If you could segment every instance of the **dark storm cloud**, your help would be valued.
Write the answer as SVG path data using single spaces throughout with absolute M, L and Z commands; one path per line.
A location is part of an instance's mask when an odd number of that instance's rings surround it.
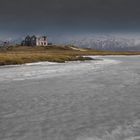
M 101 30 L 99 31 L 106 30 L 140 30 L 140 1 L 138 0 L 0 0 L 0 19 L 1 17 L 0 27 L 1 31 L 6 30 L 18 32 L 35 31 L 39 31 L 46 30 L 55 32 L 56 30 L 63 31 L 80 31 L 85 30 L 83 31 Z

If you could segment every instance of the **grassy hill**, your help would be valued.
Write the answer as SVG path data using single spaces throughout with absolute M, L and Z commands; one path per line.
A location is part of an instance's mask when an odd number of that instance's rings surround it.
M 42 47 L 43 46 L 38 47 L 20 46 L 12 46 L 4 48 L 0 48 L 0 65 L 6 65 L 21 64 L 35 62 L 44 61 L 57 62 L 62 63 L 66 61 L 75 61 L 79 60 L 82 61 L 88 60 L 92 60 L 91 58 L 87 57 L 81 57 L 84 55 L 140 55 L 140 52 L 116 52 L 104 51 L 100 51 L 89 49 L 82 49 L 75 46 L 69 45 L 65 46 L 53 45 L 52 46 Z

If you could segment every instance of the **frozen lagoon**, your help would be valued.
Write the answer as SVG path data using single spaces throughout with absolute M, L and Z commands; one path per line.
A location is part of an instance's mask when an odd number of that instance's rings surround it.
M 0 68 L 0 140 L 139 140 L 140 138 L 140 56 L 104 56 L 100 57 L 103 61 L 72 62 L 61 64 L 44 62 L 17 66 L 6 66 Z

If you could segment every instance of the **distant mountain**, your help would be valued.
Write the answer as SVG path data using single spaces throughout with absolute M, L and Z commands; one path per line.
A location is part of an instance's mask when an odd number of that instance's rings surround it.
M 9 46 L 19 44 L 21 44 L 22 38 L 18 38 L 16 39 L 12 39 L 8 40 L 10 39 L 0 40 L 0 46 L 6 46 L 4 45 Z
M 99 50 L 103 50 L 120 51 L 140 51 L 140 38 L 131 37 L 115 36 L 102 36 L 104 35 L 100 36 L 91 35 L 87 36 L 77 37 L 69 38 L 69 40 L 64 43 L 66 44 L 70 44 L 78 46 L 84 48 L 91 48 Z M 66 38 L 65 40 L 67 40 Z
M 17 39 L 10 40 L 9 43 L 11 45 L 21 44 L 21 43 L 23 39 L 21 38 L 15 38 Z

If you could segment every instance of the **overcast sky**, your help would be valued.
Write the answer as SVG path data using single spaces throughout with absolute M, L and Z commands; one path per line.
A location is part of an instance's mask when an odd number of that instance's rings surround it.
M 130 33 L 135 32 L 140 32 L 140 0 L 0 0 L 0 36 L 20 35 L 33 33 L 40 34 L 77 34 L 86 33 L 107 32 L 126 32 Z

